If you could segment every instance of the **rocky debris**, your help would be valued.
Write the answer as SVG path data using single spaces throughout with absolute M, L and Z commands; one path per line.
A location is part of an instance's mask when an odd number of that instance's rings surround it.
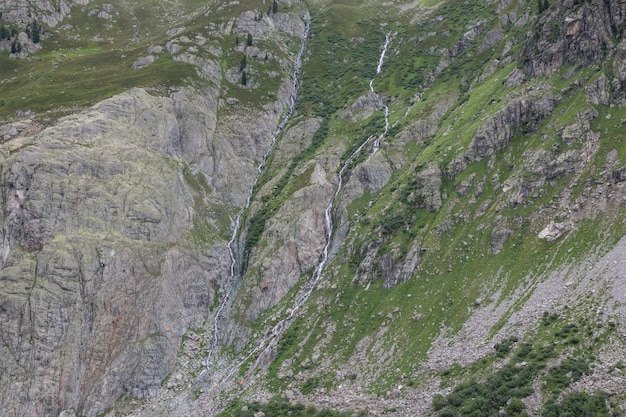
M 574 224 L 571 222 L 556 223 L 552 220 L 538 235 L 538 239 L 544 239 L 549 242 L 552 242 L 558 239 L 566 233 L 570 231 L 574 228 Z
M 27 120 L 22 120 L 8 124 L 0 126 L 0 142 L 8 141 L 18 137 L 31 136 L 37 133 L 43 129 L 42 125 L 30 119 L 25 119 Z
M 608 0 L 603 2 L 560 2 L 561 7 L 550 7 L 541 17 L 537 25 L 537 30 L 530 32 L 525 42 L 522 53 L 525 71 L 535 76 L 550 74 L 566 63 L 581 67 L 600 62 L 615 50 L 615 39 L 621 36 L 619 29 L 626 18 L 626 10 L 621 0 Z

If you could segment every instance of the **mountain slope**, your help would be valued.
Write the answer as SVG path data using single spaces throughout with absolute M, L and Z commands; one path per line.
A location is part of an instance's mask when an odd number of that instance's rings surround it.
M 34 119 L 10 120 L 3 126 L 3 253 L 0 312 L 3 316 L 0 384 L 5 412 L 19 415 L 98 414 L 107 410 L 132 415 L 253 415 L 252 401 L 266 401 L 276 395 L 322 407 L 386 415 L 555 415 L 580 406 L 600 415 L 619 415 L 626 409 L 623 370 L 626 280 L 624 260 L 626 149 L 623 144 L 625 82 L 624 3 L 574 1 L 424 2 L 380 4 L 344 1 L 195 3 L 175 1 L 163 9 L 117 3 L 51 4 L 47 12 L 33 8 L 30 14 L 46 24 L 41 45 L 27 50 L 29 58 L 2 58 L 17 74 L 3 83 L 3 118 L 16 113 Z M 26 30 L 28 14 L 5 2 L 2 19 Z M 106 78 L 122 65 L 122 76 Z

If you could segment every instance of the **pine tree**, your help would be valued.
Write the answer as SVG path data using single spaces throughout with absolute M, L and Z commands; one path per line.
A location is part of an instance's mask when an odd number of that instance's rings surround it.
M 240 63 L 240 72 L 243 71 L 244 71 L 247 66 L 247 60 L 246 55 L 243 55 L 243 56 Z
M 40 42 L 40 27 L 38 24 L 36 18 L 33 22 L 31 31 L 33 43 L 34 43 L 36 44 Z
M 273 0 L 272 7 L 272 13 L 275 14 L 277 13 L 278 9 L 278 5 L 276 1 L 277 0 Z
M 17 52 L 17 42 L 14 40 L 11 44 L 11 53 L 14 54 Z
M 544 0 L 543 5 L 543 9 L 544 11 L 549 9 L 550 5 L 549 6 L 549 2 L 548 0 Z
M 243 71 L 241 79 L 241 84 L 242 86 L 246 86 L 247 82 L 247 78 L 246 73 L 247 72 Z
M 253 39 L 251 34 L 249 33 L 248 32 L 247 39 L 247 46 L 252 46 L 253 44 Z
M 543 13 L 544 9 L 543 6 L 543 2 L 542 0 L 538 0 L 538 5 L 537 3 L 538 8 L 538 12 L 539 14 Z

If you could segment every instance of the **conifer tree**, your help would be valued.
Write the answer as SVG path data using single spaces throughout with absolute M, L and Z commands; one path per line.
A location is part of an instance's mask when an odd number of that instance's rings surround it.
M 37 22 L 36 18 L 33 22 L 31 32 L 31 38 L 35 44 L 39 43 L 40 41 L 40 27 Z
M 247 46 L 251 46 L 253 45 L 253 41 L 252 34 L 248 33 L 247 38 Z
M 278 9 L 278 5 L 276 1 L 277 0 L 273 0 L 272 7 L 272 13 L 275 14 L 277 13 Z
M 242 86 L 246 86 L 247 84 L 247 78 L 246 73 L 247 72 L 243 71 L 241 79 L 241 84 Z

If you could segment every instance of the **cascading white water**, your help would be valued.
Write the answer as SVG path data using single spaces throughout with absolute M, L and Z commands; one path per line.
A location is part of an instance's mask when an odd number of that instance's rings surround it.
M 244 213 L 250 206 L 254 190 L 260 178 L 268 158 L 274 147 L 276 141 L 282 132 L 294 112 L 296 103 L 299 86 L 300 71 L 302 63 L 302 58 L 305 51 L 310 27 L 310 20 L 307 15 L 301 46 L 296 56 L 294 64 L 293 82 L 287 111 L 279 124 L 272 137 L 270 144 L 263 155 L 261 162 L 257 167 L 257 174 L 248 192 L 245 204 L 239 211 L 233 223 L 233 229 L 231 237 L 228 243 L 228 250 L 231 261 L 230 270 L 230 274 L 226 292 L 222 296 L 220 304 L 215 312 L 212 344 L 205 360 L 206 371 L 210 367 L 212 357 L 218 348 L 221 333 L 220 322 L 224 310 L 230 301 L 232 293 L 235 288 L 238 274 L 237 267 L 238 260 L 235 247 L 241 226 L 241 220 Z
M 378 96 L 373 87 L 373 83 L 377 75 L 381 73 L 384 60 L 388 47 L 392 39 L 391 33 L 387 33 L 381 54 L 378 63 L 375 76 L 371 79 L 369 83 L 370 91 Z M 387 105 L 381 100 L 383 103 L 383 107 L 385 119 L 385 124 L 383 132 L 374 140 L 372 152 L 370 153 L 370 157 L 378 151 L 380 147 L 381 142 L 387 133 L 389 128 L 389 109 Z
M 311 277 L 298 293 L 293 304 L 286 317 L 277 322 L 247 355 L 236 364 L 230 370 L 222 379 L 226 380 L 238 372 L 242 365 L 252 358 L 256 357 L 255 363 L 250 367 L 249 371 L 257 367 L 265 352 L 276 347 L 280 337 L 289 326 L 299 310 L 310 296 L 321 278 L 323 270 L 329 259 L 329 253 L 333 240 L 333 232 L 334 228 L 332 215 L 335 202 L 343 187 L 344 176 L 352 163 L 372 141 L 380 141 L 386 133 L 388 128 L 388 109 L 385 105 L 385 115 L 386 121 L 385 132 L 379 136 L 371 136 L 360 145 L 343 164 L 339 172 L 337 187 L 334 194 L 325 210 L 324 218 L 326 242 L 321 255 L 320 260 Z M 387 34 L 381 55 L 378 62 L 377 75 L 381 72 L 385 54 L 391 40 L 391 35 Z M 380 148 L 374 145 L 369 155 L 370 157 Z M 370 88 L 373 92 L 373 78 L 370 82 Z

